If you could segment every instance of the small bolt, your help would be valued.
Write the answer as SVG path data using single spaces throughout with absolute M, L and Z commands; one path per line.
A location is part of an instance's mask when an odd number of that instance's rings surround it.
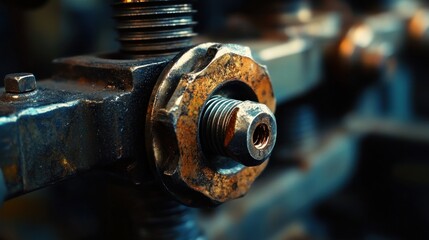
M 267 106 L 260 103 L 249 101 L 240 101 L 219 96 L 215 96 L 208 101 L 204 112 L 202 122 L 202 128 L 206 147 L 213 153 L 218 155 L 230 157 L 246 166 L 256 166 L 261 164 L 267 160 L 271 154 L 276 140 L 276 134 L 277 130 L 275 117 Z
M 36 88 L 36 79 L 34 75 L 30 73 L 13 73 L 5 76 L 4 81 L 5 89 L 7 93 L 24 93 L 34 91 Z

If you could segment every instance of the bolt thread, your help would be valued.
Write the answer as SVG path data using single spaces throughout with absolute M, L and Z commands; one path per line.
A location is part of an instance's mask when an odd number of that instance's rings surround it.
M 229 124 L 233 115 L 235 109 L 237 105 L 241 103 L 241 101 L 232 99 L 225 98 L 220 96 L 215 96 L 207 101 L 206 107 L 203 113 L 202 130 L 205 134 L 205 139 L 205 144 L 211 151 L 222 155 L 227 156 L 224 146 L 225 136 L 226 138 L 228 124 Z
M 116 27 L 119 37 L 118 39 L 121 44 L 120 51 L 124 54 L 130 56 L 157 56 L 177 54 L 178 52 L 191 45 L 192 38 L 196 35 L 193 31 L 193 26 L 197 23 L 193 21 L 192 17 L 195 12 L 192 8 L 192 4 L 188 1 L 180 0 L 138 0 L 130 1 L 122 0 L 113 4 L 114 14 L 114 18 L 117 23 Z
M 167 240 L 186 240 L 203 239 L 201 231 L 196 221 L 195 210 L 181 204 L 175 201 L 168 195 L 161 190 L 159 184 L 148 184 L 141 194 L 145 195 L 141 198 L 139 216 L 138 215 L 140 229 L 139 230 L 139 237 L 142 239 Z

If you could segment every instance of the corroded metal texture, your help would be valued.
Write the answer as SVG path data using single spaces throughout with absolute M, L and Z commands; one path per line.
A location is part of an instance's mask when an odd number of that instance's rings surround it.
M 176 57 L 164 70 L 159 79 L 150 102 L 146 127 L 147 149 L 149 156 L 153 158 L 154 168 L 167 189 L 181 201 L 187 205 L 198 206 L 212 206 L 245 195 L 253 182 L 265 167 L 267 162 L 255 167 L 247 167 L 229 158 L 210 155 L 203 147 L 200 141 L 201 135 L 200 131 L 202 112 L 207 102 L 212 96 L 217 95 L 239 100 L 249 100 L 265 104 L 271 111 L 275 111 L 275 101 L 271 84 L 266 69 L 253 60 L 249 49 L 236 45 L 224 45 L 212 43 L 205 43 L 197 46 Z
M 83 56 L 55 60 L 56 71 L 52 79 L 39 82 L 37 90 L 27 93 L 16 94 L 6 93 L 0 88 L 0 165 L 7 188 L 7 198 L 53 184 L 59 181 L 97 167 L 105 166 L 119 161 L 135 161 L 144 159 L 145 151 L 137 146 L 144 145 L 144 129 L 145 113 L 152 90 L 157 78 L 170 59 L 122 60 L 107 59 L 94 56 Z

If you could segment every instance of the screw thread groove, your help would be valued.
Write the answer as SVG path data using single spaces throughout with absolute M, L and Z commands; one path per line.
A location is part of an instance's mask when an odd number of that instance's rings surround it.
M 193 31 L 193 26 L 197 23 L 193 21 L 192 17 L 195 12 L 192 8 L 192 4 L 188 1 L 176 0 L 146 0 L 144 1 L 134 1 L 130 2 L 120 1 L 113 4 L 114 14 L 114 18 L 117 23 L 116 27 L 119 37 L 118 39 L 121 44 L 121 52 L 126 55 L 137 56 L 154 56 L 175 54 L 185 48 L 191 45 L 192 38 L 196 35 Z
M 224 141 L 226 136 L 227 128 L 232 116 L 232 114 L 236 106 L 242 102 L 240 101 L 226 98 L 219 96 L 215 96 L 208 100 L 206 107 L 203 113 L 202 129 L 205 134 L 205 144 L 214 152 L 227 156 L 224 146 Z

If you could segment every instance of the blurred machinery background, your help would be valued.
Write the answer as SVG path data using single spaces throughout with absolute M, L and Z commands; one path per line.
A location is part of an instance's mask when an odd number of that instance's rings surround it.
M 185 211 L 180 206 L 165 213 L 172 218 L 163 222 L 146 222 L 147 202 L 141 199 L 154 199 L 149 208 L 170 208 L 171 202 L 164 203 L 151 190 L 153 184 L 136 191 L 124 175 L 135 174 L 129 162 L 98 166 L 82 166 L 92 169 L 67 180 L 52 179 L 51 186 L 5 201 L 0 209 L 0 239 L 146 239 L 149 226 L 163 233 L 165 225 L 181 222 L 188 223 L 173 231 L 178 232 L 164 239 L 429 239 L 429 209 L 426 204 L 429 200 L 429 85 L 426 65 L 429 61 L 429 10 L 425 1 L 401 0 L 277 0 L 255 1 L 200 0 L 191 2 L 196 10 L 192 24 L 198 35 L 192 39 L 196 56 L 206 45 L 196 45 L 207 42 L 234 43 L 250 47 L 254 60 L 266 66 L 270 75 L 277 104 L 277 142 L 269 163 L 245 197 L 211 208 L 194 210 L 178 216 L 177 212 Z M 59 0 L 43 1 L 21 0 L 17 1 L 0 1 L 0 77 L 15 72 L 31 72 L 40 80 L 60 71 L 63 77 L 74 77 L 81 69 L 68 66 L 80 61 L 91 63 L 92 59 L 57 60 L 54 68 L 50 62 L 60 57 L 95 53 L 107 54 L 120 48 L 115 31 L 115 20 L 121 25 L 121 9 L 116 9 L 114 20 L 110 1 L 102 0 Z M 194 194 L 187 188 L 173 193 L 184 203 Z M 91 76 L 110 76 L 109 63 Z M 240 98 L 247 90 L 237 86 L 229 95 Z M 229 46 L 215 47 L 219 51 L 240 51 Z M 70 134 L 71 138 L 67 144 L 83 140 L 77 135 Z M 198 198 L 199 205 L 208 205 L 206 200 Z M 151 67 L 152 74 L 159 74 L 159 68 Z M 180 68 L 190 67 L 176 60 Z M 167 187 L 175 181 L 165 179 Z M 126 133 L 132 134 L 133 129 L 124 129 Z M 42 186 L 34 185 L 32 191 Z

